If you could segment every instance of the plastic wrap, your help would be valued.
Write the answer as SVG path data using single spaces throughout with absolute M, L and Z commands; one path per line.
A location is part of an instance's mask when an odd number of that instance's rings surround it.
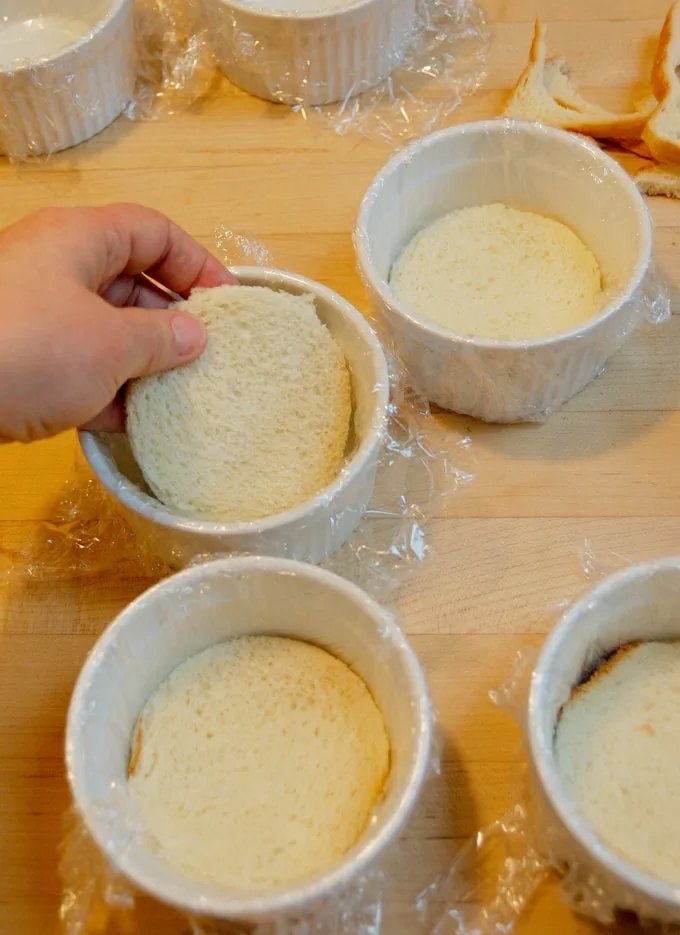
M 124 110 L 125 116 L 133 120 L 140 120 L 171 116 L 186 109 L 207 94 L 213 85 L 217 76 L 216 65 L 205 26 L 201 18 L 198 0 L 135 0 L 135 30 L 138 65 L 137 80 L 134 97 Z
M 253 935 L 325 933 L 378 935 L 382 928 L 385 901 L 390 895 L 389 863 L 426 781 L 438 774 L 438 752 L 433 740 L 434 718 L 423 673 L 396 619 L 346 581 L 310 566 L 276 559 L 240 558 L 192 566 L 143 595 L 119 616 L 97 643 L 80 676 L 72 698 L 67 727 L 67 771 L 77 807 L 71 814 L 60 861 L 64 888 L 61 917 L 66 935 L 106 931 L 110 915 L 123 918 L 122 931 L 160 931 L 160 923 L 138 921 L 136 903 L 138 888 L 187 917 L 194 935 L 249 932 Z M 390 778 L 360 839 L 341 861 L 322 875 L 288 888 L 258 894 L 226 890 L 190 881 L 167 865 L 148 835 L 127 782 L 130 749 L 136 719 L 152 693 L 177 665 L 214 643 L 245 633 L 270 633 L 314 642 L 343 658 L 365 681 L 383 713 L 391 745 Z
M 3 4 L 3 35 L 0 39 L 0 152 L 16 162 L 34 156 L 46 156 L 84 142 L 112 123 L 123 112 L 133 120 L 173 114 L 187 107 L 208 91 L 216 76 L 216 67 L 195 0 L 67 0 L 55 15 L 53 3 L 35 0 L 27 12 L 24 0 L 9 0 L 9 9 Z
M 680 558 L 658 559 L 637 566 L 618 552 L 606 549 L 597 553 L 587 540 L 580 555 L 586 576 L 596 582 L 594 589 L 570 605 L 540 651 L 532 647 L 520 652 L 506 683 L 490 694 L 492 701 L 511 715 L 522 729 L 526 745 L 521 753 L 522 777 L 515 804 L 500 820 L 480 831 L 462 850 L 447 876 L 422 893 L 420 909 L 428 929 L 438 935 L 507 935 L 514 930 L 522 914 L 546 880 L 558 880 L 561 897 L 574 912 L 618 931 L 624 913 L 632 913 L 655 932 L 678 932 L 680 923 L 680 899 L 676 888 L 644 873 L 602 841 L 578 810 L 562 786 L 553 752 L 555 725 L 561 708 L 575 687 L 583 682 L 616 648 L 635 640 L 678 640 L 680 636 L 677 608 L 680 597 Z
M 663 323 L 670 315 L 669 293 L 655 272 L 652 258 L 653 236 L 649 213 L 632 180 L 618 164 L 585 139 L 536 124 L 500 119 L 452 127 L 410 145 L 390 160 L 378 174 L 364 197 L 355 230 L 355 245 L 359 265 L 382 335 L 405 365 L 415 390 L 443 408 L 493 422 L 541 421 L 598 376 L 608 360 L 644 322 Z M 570 331 L 544 338 L 504 341 L 459 335 L 417 315 L 396 297 L 389 284 L 393 264 L 414 235 L 448 213 L 467 206 L 502 203 L 560 220 L 574 231 L 593 252 L 602 270 L 602 312 Z
M 279 524 L 245 523 L 226 526 L 179 517 L 166 510 L 149 494 L 124 436 L 85 436 L 83 441 L 90 463 L 113 494 L 113 498 L 80 462 L 74 479 L 68 484 L 52 522 L 44 525 L 42 535 L 20 563 L 32 576 L 49 577 L 66 571 L 84 576 L 124 567 L 143 577 L 156 577 L 193 560 L 221 554 L 273 554 L 298 559 L 319 560 L 325 567 L 357 583 L 376 596 L 385 597 L 426 560 L 432 550 L 426 526 L 446 498 L 472 481 L 474 465 L 468 438 L 439 430 L 425 401 L 411 391 L 398 361 L 390 359 L 389 385 L 373 385 L 374 371 L 368 368 L 361 400 L 356 397 L 361 375 L 355 371 L 355 443 L 335 484 L 315 499 L 313 507 Z M 221 229 L 215 233 L 219 251 L 227 264 L 274 264 L 264 244 L 236 231 Z M 238 267 L 246 276 L 270 275 L 252 265 Z M 362 369 L 376 357 L 360 351 Z M 269 283 L 276 284 L 280 275 L 273 271 Z M 326 295 L 322 289 L 317 310 Z M 332 547 L 344 543 L 336 552 Z
M 393 144 L 412 139 L 443 125 L 467 93 L 482 82 L 490 33 L 482 11 L 470 0 L 367 0 L 345 3 L 302 0 L 295 2 L 231 3 L 220 0 L 201 0 L 216 56 L 224 73 L 234 84 L 261 98 L 294 106 L 307 118 L 317 119 L 342 134 L 353 131 Z

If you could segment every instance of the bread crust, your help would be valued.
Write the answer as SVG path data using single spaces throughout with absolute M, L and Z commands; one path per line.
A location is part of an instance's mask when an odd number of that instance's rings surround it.
M 606 657 L 604 661 L 599 665 L 581 682 L 572 688 L 569 698 L 561 707 L 557 717 L 558 722 L 562 717 L 566 708 L 584 696 L 604 676 L 613 670 L 624 658 L 644 642 L 639 640 L 625 644 Z
M 598 139 L 615 139 L 639 141 L 645 126 L 656 105 L 656 100 L 649 98 L 640 105 L 640 109 L 634 112 L 621 115 L 607 113 L 606 117 L 597 118 L 566 105 L 550 95 L 552 102 L 562 110 L 561 119 L 555 121 L 552 125 Z M 511 92 L 504 108 L 504 116 L 521 116 L 516 105 L 523 89 L 534 80 L 539 81 L 549 95 L 544 76 L 546 62 L 546 26 L 537 18 L 534 25 L 534 33 L 530 49 L 528 62 Z M 525 114 L 526 119 L 532 119 L 530 114 Z
M 680 62 L 677 55 L 673 56 L 673 50 L 680 37 L 680 0 L 676 0 L 669 10 L 661 30 L 658 47 L 652 70 L 652 86 L 659 103 L 651 115 L 642 133 L 642 138 L 649 148 L 653 157 L 660 163 L 680 164 L 680 144 L 674 142 L 665 135 L 659 126 L 671 107 L 680 113 L 680 83 L 676 71 Z
M 645 166 L 636 172 L 634 179 L 639 190 L 645 195 L 666 197 L 680 199 L 680 166 L 651 164 L 651 166 Z

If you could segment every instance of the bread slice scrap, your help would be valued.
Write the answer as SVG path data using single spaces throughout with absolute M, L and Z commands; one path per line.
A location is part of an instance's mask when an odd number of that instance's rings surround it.
M 642 140 L 613 140 L 605 142 L 609 142 L 618 148 L 631 153 L 643 159 L 650 160 L 653 158 L 650 150 L 647 144 Z
M 680 2 L 676 1 L 669 10 L 661 31 L 658 48 L 652 71 L 652 86 L 658 101 L 658 105 L 650 117 L 642 136 L 655 159 L 662 163 L 680 164 L 680 79 L 676 71 L 680 65 Z
M 650 196 L 662 196 L 680 199 L 680 166 L 667 164 L 653 164 L 644 167 L 634 175 L 635 184 L 641 193 Z
M 656 98 L 650 97 L 644 100 L 635 112 L 619 115 L 586 100 L 572 84 L 566 62 L 561 58 L 546 61 L 546 28 L 537 18 L 528 62 L 503 110 L 504 116 L 534 121 L 600 139 L 640 140 L 645 125 L 656 105 Z

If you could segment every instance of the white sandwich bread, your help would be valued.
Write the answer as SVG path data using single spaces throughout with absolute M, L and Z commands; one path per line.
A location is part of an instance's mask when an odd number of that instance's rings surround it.
M 662 196 L 680 199 L 680 165 L 663 164 L 650 164 L 639 169 L 634 176 L 634 180 L 639 190 L 644 194 L 650 196 Z
M 656 99 L 650 95 L 631 113 L 617 114 L 586 100 L 572 84 L 567 64 L 563 58 L 546 60 L 546 27 L 536 19 L 528 63 L 511 93 L 503 112 L 505 116 L 537 122 L 601 139 L 640 140 L 643 129 L 656 105 Z
M 676 0 L 669 10 L 661 32 L 651 78 L 652 92 L 638 104 L 632 113 L 620 115 L 611 112 L 585 99 L 572 84 L 568 63 L 562 58 L 546 59 L 546 27 L 537 20 L 528 63 L 506 103 L 504 115 L 543 123 L 587 136 L 603 145 L 634 154 L 645 162 L 632 167 L 631 172 L 640 191 L 644 194 L 680 198 L 680 187 L 675 169 L 680 166 L 680 78 L 677 71 L 680 66 L 680 0 Z
M 301 882 L 335 865 L 360 837 L 383 790 L 389 771 L 390 750 L 383 717 L 364 682 L 342 661 L 322 649 L 300 641 L 268 636 L 247 636 L 212 646 L 178 667 L 151 697 L 137 721 L 129 767 L 129 787 L 138 805 L 142 822 L 162 857 L 186 878 L 232 890 L 265 891 Z
M 181 513 L 226 522 L 254 520 L 275 515 L 304 502 L 330 484 L 342 467 L 352 416 L 350 376 L 342 350 L 316 314 L 314 297 L 252 286 L 227 286 L 197 291 L 178 307 L 201 318 L 207 328 L 208 346 L 199 361 L 133 382 L 126 399 L 127 430 L 134 455 L 151 490 L 165 505 Z
M 403 250 L 391 271 L 390 285 L 396 296 L 420 316 L 458 335 L 497 340 L 535 339 L 567 331 L 594 316 L 602 303 L 601 272 L 594 255 L 568 227 L 553 219 L 500 204 L 464 208 L 442 217 L 417 234 Z
M 625 645 L 583 685 L 576 690 L 563 709 L 557 727 L 555 745 L 558 769 L 572 801 L 602 839 L 614 850 L 644 871 L 675 886 L 680 886 L 680 840 L 674 820 L 680 786 L 680 642 L 647 642 Z
M 661 163 L 680 164 L 680 79 L 676 71 L 680 65 L 680 2 L 676 2 L 670 8 L 660 34 L 658 49 L 652 72 L 652 86 L 658 101 L 658 105 L 650 117 L 642 133 L 642 138 L 649 148 L 653 157 Z

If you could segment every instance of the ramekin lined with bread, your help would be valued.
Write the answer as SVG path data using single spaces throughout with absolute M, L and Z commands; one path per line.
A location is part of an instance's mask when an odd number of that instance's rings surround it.
M 563 57 L 547 57 L 546 26 L 537 19 L 528 62 L 503 109 L 503 116 L 534 121 L 590 137 L 606 148 L 621 149 L 634 154 L 643 161 L 631 172 L 642 194 L 680 198 L 680 79 L 676 71 L 680 63 L 680 0 L 676 0 L 669 10 L 660 34 L 657 52 L 652 69 L 650 93 L 629 113 L 617 114 L 585 99 L 571 81 L 569 66 Z

